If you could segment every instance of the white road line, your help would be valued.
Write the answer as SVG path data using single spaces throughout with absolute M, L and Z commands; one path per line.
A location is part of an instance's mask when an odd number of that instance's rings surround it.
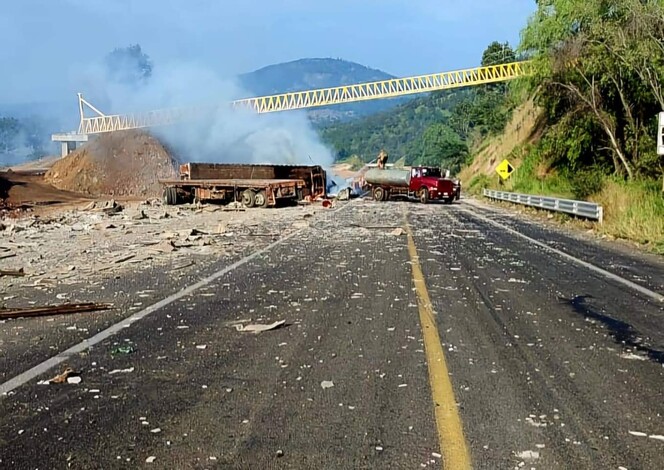
M 562 257 L 571 261 L 605 277 L 631 288 L 652 299 L 660 302 L 664 302 L 664 296 L 647 288 L 619 276 L 573 256 L 530 237 L 514 229 L 469 210 L 465 209 L 459 210 L 473 217 L 503 229 L 540 247 L 557 254 Z
M 298 230 L 283 237 L 263 248 L 197 282 L 122 320 L 106 329 L 35 366 L 0 385 L 0 395 L 5 395 L 10 392 L 54 367 L 108 338 L 134 323 L 146 317 L 152 313 L 188 295 L 263 254 L 278 245 L 300 234 L 303 230 Z

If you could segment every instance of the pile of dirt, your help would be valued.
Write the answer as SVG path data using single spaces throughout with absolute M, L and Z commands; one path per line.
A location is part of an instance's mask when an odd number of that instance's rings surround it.
M 55 163 L 45 175 L 45 180 L 59 189 L 97 196 L 111 196 L 120 197 L 124 196 L 157 197 L 161 196 L 163 188 L 157 180 L 175 178 L 177 162 L 165 146 L 154 137 L 142 131 L 126 131 L 104 134 L 96 137 L 81 148 Z

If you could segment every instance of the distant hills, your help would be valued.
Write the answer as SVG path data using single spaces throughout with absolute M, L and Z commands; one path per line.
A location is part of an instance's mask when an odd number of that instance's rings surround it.
M 370 68 L 360 64 L 340 59 L 322 58 L 308 58 L 285 63 L 270 65 L 252 72 L 243 74 L 237 78 L 249 97 L 339 86 L 388 79 L 395 77 L 383 71 Z M 332 122 L 349 120 L 359 117 L 363 117 L 391 109 L 400 104 L 408 101 L 412 98 L 396 98 L 337 105 L 325 108 L 313 108 L 307 111 L 313 121 L 324 124 Z M 75 127 L 77 119 L 77 105 L 75 95 L 61 101 L 12 104 L 0 104 L 0 116 L 10 116 L 18 118 L 24 118 L 32 116 L 50 117 L 55 116 L 71 116 L 70 126 Z
M 257 96 L 332 87 L 395 78 L 394 76 L 380 70 L 370 68 L 360 64 L 340 59 L 322 58 L 310 58 L 272 65 L 239 76 L 240 84 L 252 95 Z M 408 100 L 408 98 L 391 99 L 360 102 L 321 108 L 314 108 L 308 111 L 310 118 L 318 122 L 343 121 L 358 117 L 363 117 L 390 109 Z

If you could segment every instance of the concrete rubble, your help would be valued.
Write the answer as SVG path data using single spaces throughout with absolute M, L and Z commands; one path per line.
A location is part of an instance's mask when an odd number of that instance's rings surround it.
M 17 288 L 29 288 L 48 291 L 58 285 L 70 285 L 82 282 L 89 284 L 117 276 L 128 271 L 139 273 L 151 268 L 162 266 L 170 272 L 196 266 L 203 266 L 219 260 L 220 256 L 244 253 L 292 231 L 304 228 L 303 219 L 310 217 L 317 209 L 311 205 L 273 209 L 231 210 L 227 207 L 211 205 L 196 205 L 162 206 L 159 200 L 120 203 L 111 200 L 94 202 L 41 216 L 27 214 L 23 219 L 0 220 L 0 258 L 4 275 L 0 276 L 0 307 L 9 308 L 27 307 L 12 302 L 12 293 Z

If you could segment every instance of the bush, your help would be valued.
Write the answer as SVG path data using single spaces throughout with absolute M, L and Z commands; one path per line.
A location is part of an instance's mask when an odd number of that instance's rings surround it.
M 589 196 L 597 194 L 601 192 L 603 188 L 605 175 L 598 168 L 589 168 L 573 173 L 570 179 L 571 187 L 575 198 L 583 200 L 587 199 Z
M 468 186 L 468 192 L 472 194 L 477 194 L 481 193 L 483 189 L 489 188 L 491 184 L 491 178 L 483 173 L 472 178 Z

